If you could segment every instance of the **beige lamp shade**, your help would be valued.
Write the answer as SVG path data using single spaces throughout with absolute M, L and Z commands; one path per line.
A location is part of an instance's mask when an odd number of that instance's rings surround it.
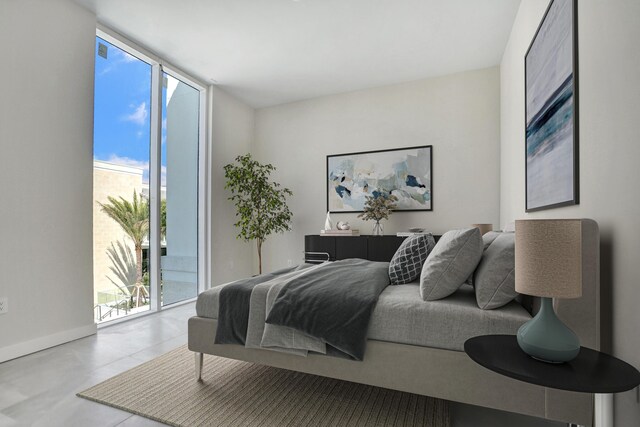
M 516 220 L 515 227 L 515 288 L 517 292 L 529 295 L 554 298 L 579 298 L 582 294 L 582 250 L 583 246 L 582 237 L 582 231 L 583 219 L 544 219 L 542 220 Z
M 493 224 L 472 224 L 472 227 L 479 228 L 481 235 L 483 235 L 487 233 L 488 232 L 493 230 Z

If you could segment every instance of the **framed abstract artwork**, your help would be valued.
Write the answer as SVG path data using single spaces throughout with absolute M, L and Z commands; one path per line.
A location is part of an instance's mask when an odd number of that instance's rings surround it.
M 553 0 L 549 5 L 525 56 L 525 126 L 526 150 L 525 148 L 526 211 L 529 212 L 575 204 L 579 204 L 578 124 L 577 0 Z
M 431 211 L 433 207 L 432 180 L 432 145 L 424 146 L 332 155 L 327 155 L 327 211 L 334 213 L 362 212 L 366 201 L 367 196 L 375 197 L 392 194 L 398 198 L 396 211 Z

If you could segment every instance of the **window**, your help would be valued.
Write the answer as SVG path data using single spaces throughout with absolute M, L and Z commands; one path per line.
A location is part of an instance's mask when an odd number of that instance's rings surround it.
M 200 208 L 204 198 L 203 179 L 205 88 L 196 82 L 135 49 L 125 42 L 99 30 L 96 39 L 94 134 L 94 192 L 93 196 L 94 248 L 94 305 L 96 321 L 100 323 L 143 312 L 159 310 L 164 306 L 195 298 L 204 281 L 199 272 L 204 259 L 198 237 L 204 224 Z
M 198 163 L 200 91 L 171 74 L 163 71 L 162 110 L 162 143 L 161 148 L 162 188 L 165 196 L 162 207 L 163 225 L 162 233 L 166 238 L 166 253 L 161 258 L 162 284 L 162 304 L 166 305 L 196 297 L 198 292 L 197 281 L 198 223 L 198 181 L 199 167 Z

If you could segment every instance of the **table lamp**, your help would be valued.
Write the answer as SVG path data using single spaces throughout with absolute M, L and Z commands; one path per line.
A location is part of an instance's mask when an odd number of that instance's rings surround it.
M 576 357 L 580 350 L 580 343 L 577 335 L 558 318 L 553 307 L 553 298 L 577 298 L 582 295 L 583 249 L 582 236 L 583 221 L 592 221 L 579 219 L 545 219 L 541 220 L 516 220 L 515 227 L 515 290 L 519 293 L 541 297 L 541 307 L 535 317 L 520 327 L 517 334 L 517 341 L 523 351 L 534 358 L 547 362 L 556 363 L 568 362 Z

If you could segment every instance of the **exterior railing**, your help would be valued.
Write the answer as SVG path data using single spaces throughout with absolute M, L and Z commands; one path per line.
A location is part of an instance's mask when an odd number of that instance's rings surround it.
M 129 313 L 129 302 L 130 296 L 119 290 L 115 290 L 111 291 L 101 291 L 97 292 L 97 303 L 94 307 L 97 322 L 102 322 L 106 317 L 111 317 L 115 312 L 116 316 L 120 316 L 120 311 L 124 311 L 125 315 Z

